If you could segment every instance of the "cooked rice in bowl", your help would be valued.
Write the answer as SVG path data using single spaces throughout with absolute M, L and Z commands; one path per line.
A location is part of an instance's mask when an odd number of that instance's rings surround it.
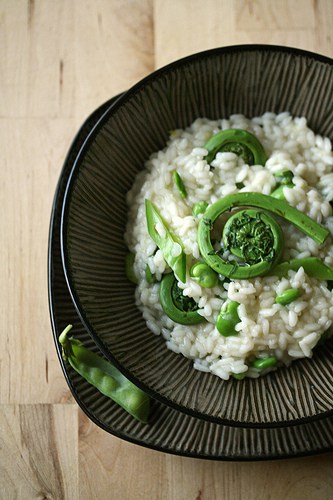
M 281 365 L 289 365 L 294 359 L 311 357 L 315 346 L 326 337 L 333 320 L 333 294 L 327 281 L 308 276 L 301 265 L 297 270 L 289 270 L 285 276 L 277 277 L 272 273 L 247 279 L 228 279 L 220 275 L 218 283 L 211 288 L 205 288 L 191 278 L 189 270 L 194 262 L 202 260 L 198 243 L 198 224 L 205 214 L 193 215 L 192 210 L 196 203 L 204 201 L 210 206 L 228 195 L 239 193 L 260 193 L 269 196 L 278 188 L 277 173 L 283 171 L 293 172 L 292 185 L 283 187 L 283 197 L 288 204 L 308 216 L 333 234 L 333 217 L 330 202 L 333 198 L 333 158 L 330 140 L 317 135 L 309 129 L 305 118 L 295 118 L 286 112 L 280 114 L 266 113 L 260 117 L 249 119 L 241 115 L 232 115 L 229 119 L 211 120 L 200 118 L 185 130 L 172 131 L 165 149 L 153 154 L 146 164 L 146 168 L 140 173 L 127 197 L 129 214 L 125 238 L 129 249 L 134 255 L 133 269 L 138 282 L 136 290 L 136 303 L 141 310 L 148 327 L 154 334 L 163 336 L 169 349 L 193 360 L 194 369 L 213 373 L 226 381 L 231 376 L 238 378 L 245 376 L 257 377 Z M 204 321 L 197 324 L 179 324 L 166 315 L 160 303 L 160 289 L 162 276 L 171 271 L 162 251 L 148 233 L 145 200 L 152 202 L 181 244 L 186 255 L 187 265 L 186 279 L 177 281 L 184 297 L 193 298 Z M 241 129 L 253 133 L 262 144 L 268 157 L 265 165 L 249 165 L 239 156 L 232 152 L 219 152 L 210 164 L 206 161 L 207 150 L 204 146 L 209 138 L 220 130 Z M 333 267 L 333 245 L 330 237 L 321 245 L 285 220 L 278 218 L 285 240 L 281 261 L 318 257 L 326 266 Z M 222 335 L 216 325 L 221 308 L 236 301 L 238 318 L 234 334 L 227 336 Z M 287 304 L 276 303 L 276 298 L 288 289 L 297 289 L 300 295 Z M 182 197 L 174 181 L 175 170 L 186 187 L 186 197 Z M 255 361 L 269 358 L 277 360 L 272 366 L 257 369 Z M 223 258 L 230 261 L 235 258 L 226 251 Z M 147 279 L 147 265 L 150 273 L 154 279 Z

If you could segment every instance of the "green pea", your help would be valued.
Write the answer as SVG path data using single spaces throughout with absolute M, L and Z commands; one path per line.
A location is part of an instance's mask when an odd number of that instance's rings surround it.
M 266 369 L 267 368 L 272 367 L 276 365 L 278 361 L 276 357 L 274 356 L 269 356 L 271 357 L 259 358 L 255 359 L 252 363 L 252 366 L 257 369 L 262 370 Z
M 193 207 L 192 211 L 193 215 L 197 217 L 198 215 L 203 214 L 206 210 L 208 206 L 208 203 L 205 201 L 199 201 L 201 202 L 197 202 Z
M 239 333 L 235 329 L 236 324 L 239 323 L 240 319 L 238 315 L 237 308 L 238 310 L 239 303 L 234 301 L 230 301 L 226 307 L 223 305 L 219 314 L 216 321 L 216 326 L 219 333 L 225 337 L 236 335 Z
M 174 183 L 177 188 L 179 193 L 182 198 L 187 198 L 188 195 L 187 192 L 185 185 L 181 177 L 177 171 L 174 171 L 173 173 L 173 177 Z
M 296 288 L 291 288 L 286 290 L 276 297 L 275 301 L 277 304 L 286 305 L 292 302 L 298 298 L 301 294 L 300 290 Z
M 190 270 L 190 274 L 191 278 L 205 288 L 211 288 L 217 285 L 218 281 L 218 274 L 211 268 L 205 263 L 201 262 L 197 262 L 192 266 Z
M 138 280 L 136 275 L 134 271 L 134 265 L 135 255 L 131 252 L 125 256 L 125 273 L 128 280 L 135 284 L 138 284 Z

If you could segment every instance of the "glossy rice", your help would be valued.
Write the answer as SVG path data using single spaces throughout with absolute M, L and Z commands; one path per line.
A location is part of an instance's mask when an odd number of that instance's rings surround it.
M 333 292 L 327 287 L 327 282 L 308 277 L 302 267 L 297 271 L 290 271 L 285 278 L 270 276 L 224 282 L 211 289 L 203 288 L 187 275 L 186 283 L 179 283 L 184 295 L 191 297 L 197 302 L 200 314 L 205 317 L 206 322 L 189 326 L 177 324 L 164 314 L 159 299 L 159 279 L 169 270 L 161 252 L 148 234 L 145 210 L 145 198 L 151 200 L 159 210 L 162 216 L 183 243 L 188 264 L 200 259 L 197 237 L 198 217 L 193 216 L 192 208 L 199 200 L 212 204 L 226 195 L 239 192 L 257 192 L 269 195 L 277 188 L 274 173 L 289 169 L 294 173 L 293 188 L 284 187 L 284 195 L 287 202 L 333 232 L 333 220 L 330 202 L 333 198 L 333 158 L 330 140 L 317 135 L 308 126 L 305 118 L 292 117 L 288 112 L 279 114 L 267 113 L 251 120 L 239 114 L 220 120 L 197 119 L 187 130 L 173 130 L 165 148 L 153 154 L 137 177 L 127 197 L 129 214 L 125 238 L 130 251 L 135 254 L 134 270 L 139 280 L 136 290 L 136 301 L 152 334 L 162 335 L 166 342 L 166 347 L 191 359 L 195 369 L 210 372 L 226 380 L 233 374 L 244 374 L 254 378 L 270 370 L 260 371 L 250 366 L 252 359 L 275 355 L 281 365 L 289 365 L 292 360 L 312 356 L 314 348 L 331 325 L 333 318 Z M 229 128 L 238 128 L 250 131 L 261 141 L 269 158 L 265 166 L 247 166 L 241 158 L 230 152 L 218 154 L 209 167 L 205 159 L 207 151 L 203 146 L 213 134 Z M 333 246 L 331 236 L 321 247 L 291 224 L 282 222 L 285 244 L 282 260 L 312 256 L 318 257 L 329 266 L 333 266 Z M 217 330 L 215 322 L 222 305 L 227 301 L 237 301 L 240 321 L 236 326 L 237 335 L 224 337 Z M 301 292 L 299 298 L 287 305 L 275 304 L 275 297 L 288 288 L 299 288 Z M 189 196 L 182 200 L 173 182 L 172 173 L 176 169 L 184 182 Z M 146 264 L 158 280 L 151 285 L 146 280 Z

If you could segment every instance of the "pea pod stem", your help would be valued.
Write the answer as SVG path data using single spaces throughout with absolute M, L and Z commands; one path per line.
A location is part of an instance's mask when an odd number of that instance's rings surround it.
M 95 387 L 103 394 L 111 399 L 139 421 L 143 423 L 147 423 L 150 409 L 150 400 L 147 394 L 145 393 L 131 382 L 116 368 L 109 362 L 83 346 L 78 340 L 67 336 L 68 332 L 72 329 L 72 325 L 68 325 L 64 330 L 59 337 L 59 342 L 62 347 L 62 355 L 64 360 L 69 362 L 73 369 L 78 373 L 89 383 Z
M 162 253 L 167 263 L 179 279 L 184 283 L 186 280 L 186 256 L 181 242 L 172 232 L 168 224 L 164 220 L 155 205 L 150 200 L 146 199 L 145 202 L 146 216 L 148 232 L 151 237 Z M 178 255 L 175 255 L 174 249 L 176 244 L 180 246 L 180 251 Z M 163 235 L 157 229 L 158 224 L 162 229 Z

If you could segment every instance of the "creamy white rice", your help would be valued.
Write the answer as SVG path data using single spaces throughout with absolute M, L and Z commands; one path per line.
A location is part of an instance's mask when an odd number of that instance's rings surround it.
M 268 369 L 260 371 L 250 366 L 251 359 L 274 355 L 281 364 L 288 364 L 294 359 L 312 356 L 313 350 L 323 334 L 331 326 L 333 318 L 333 294 L 327 286 L 327 282 L 308 277 L 302 267 L 282 278 L 271 276 L 242 280 L 233 279 L 211 289 L 202 287 L 187 274 L 186 283 L 177 283 L 185 295 L 191 297 L 198 303 L 199 313 L 207 320 L 197 325 L 179 325 L 164 314 L 159 299 L 160 280 L 164 272 L 170 271 L 162 253 L 148 234 L 145 210 L 145 199 L 152 201 L 172 230 L 181 240 L 189 263 L 200 259 L 197 237 L 198 217 L 192 216 L 192 206 L 199 201 L 205 201 L 210 205 L 226 195 L 239 192 L 256 192 L 270 195 L 276 187 L 276 179 L 273 174 L 283 170 L 293 171 L 293 188 L 284 187 L 284 195 L 289 204 L 306 214 L 333 233 L 333 220 L 330 202 L 333 198 L 333 158 L 331 140 L 317 135 L 309 129 L 305 118 L 294 118 L 286 112 L 280 114 L 266 113 L 260 117 L 249 119 L 241 115 L 233 115 L 228 119 L 215 120 L 197 119 L 188 129 L 172 131 L 165 149 L 153 154 L 136 180 L 127 197 L 129 214 L 125 238 L 130 251 L 135 254 L 134 269 L 137 278 L 136 301 L 151 332 L 165 338 L 167 348 L 192 359 L 195 369 L 210 372 L 226 380 L 233 374 L 243 374 L 253 377 L 266 373 Z M 214 133 L 231 128 L 249 130 L 261 141 L 269 158 L 264 166 L 257 165 L 249 166 L 239 157 L 232 153 L 219 153 L 209 167 L 205 159 L 207 151 L 203 146 Z M 318 256 L 326 265 L 333 266 L 333 247 L 331 237 L 321 246 L 290 224 L 282 223 L 285 239 L 285 246 L 282 260 Z M 239 322 L 236 326 L 237 335 L 223 337 L 214 325 L 222 304 L 230 301 L 238 302 Z M 275 303 L 275 297 L 288 288 L 301 289 L 300 297 L 286 306 Z M 173 183 L 172 172 L 176 169 L 185 183 L 188 195 L 186 199 L 181 198 Z M 146 264 L 158 280 L 150 285 L 146 279 Z

